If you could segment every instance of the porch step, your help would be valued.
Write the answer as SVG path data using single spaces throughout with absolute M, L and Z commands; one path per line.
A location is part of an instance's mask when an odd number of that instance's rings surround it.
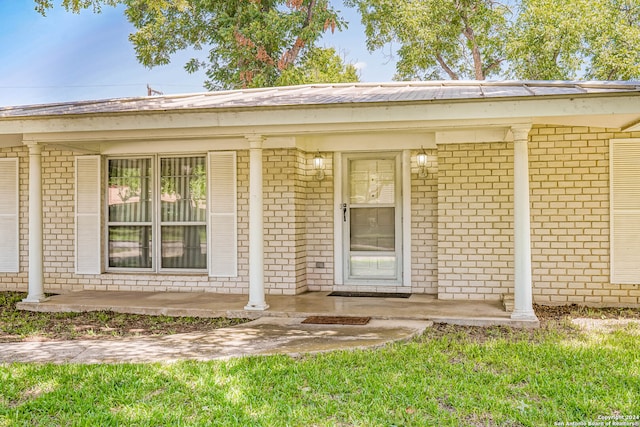
M 512 294 L 502 294 L 502 303 L 504 308 L 506 312 L 510 313 L 513 312 L 514 308 L 514 295 Z

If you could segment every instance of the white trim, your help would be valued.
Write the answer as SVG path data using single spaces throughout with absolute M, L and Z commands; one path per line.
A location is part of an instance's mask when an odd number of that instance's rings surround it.
M 537 319 L 533 308 L 532 289 L 531 241 L 530 210 L 528 148 L 528 135 L 531 127 L 527 125 L 512 126 L 512 131 L 514 138 L 513 148 L 514 152 L 514 206 L 513 210 L 514 246 L 514 309 L 510 318 L 517 320 L 533 320 Z
M 0 207 L 0 229 L 2 230 L 3 240 L 0 246 L 0 272 L 16 273 L 19 272 L 19 246 L 20 242 L 19 235 L 19 158 L 2 158 L 0 161 L 0 185 L 6 185 L 6 188 L 0 188 L 0 191 L 3 195 Z
M 412 287 L 412 254 L 411 250 L 412 244 L 412 226 L 411 218 L 412 214 L 411 205 L 411 190 L 412 186 L 411 177 L 411 155 L 410 150 L 403 150 L 402 155 L 402 234 L 403 238 L 402 243 L 402 258 L 403 262 L 402 281 L 402 286 L 408 287 Z
M 334 191 L 334 264 L 334 284 L 339 285 L 344 285 L 343 255 L 342 210 L 341 206 L 343 202 L 342 187 L 343 176 L 342 175 L 342 152 L 334 152 L 333 161 Z
M 237 277 L 238 273 L 237 264 L 238 257 L 237 252 L 238 245 L 237 218 L 237 155 L 235 151 L 223 151 L 221 152 L 209 152 L 207 155 L 207 205 L 208 213 L 207 217 L 208 271 L 209 277 Z M 221 161 L 226 155 L 231 161 L 232 166 L 228 169 L 226 178 L 230 180 L 224 183 L 229 186 L 224 189 L 228 192 L 225 197 L 231 197 L 232 201 L 231 206 L 227 204 L 226 211 L 216 211 L 217 207 L 215 203 L 216 197 L 213 183 L 216 179 L 216 171 L 212 169 L 212 162 L 217 156 Z M 231 230 L 228 230 L 229 246 L 222 247 L 214 242 L 214 238 L 215 220 L 220 220 L 222 225 L 231 220 Z M 216 248 L 226 252 L 225 258 L 228 265 L 216 265 Z
M 347 254 L 349 245 L 348 238 L 344 231 L 345 227 L 343 216 L 342 203 L 338 204 L 338 222 L 340 229 L 340 242 L 340 249 L 336 254 L 341 254 L 342 278 L 339 284 L 342 285 L 366 287 L 366 286 L 397 287 L 403 286 L 404 276 L 404 229 L 403 212 L 404 202 L 403 198 L 404 178 L 403 156 L 401 151 L 388 151 L 346 152 L 341 153 L 342 162 L 340 171 L 336 170 L 342 177 L 339 196 L 343 203 L 348 203 L 348 209 L 362 207 L 362 205 L 350 204 L 347 199 L 348 192 L 350 159 L 386 159 L 394 161 L 395 200 L 393 204 L 378 206 L 394 206 L 396 210 L 395 233 L 395 245 L 396 249 L 392 252 L 376 252 L 380 255 L 393 254 L 396 258 L 396 270 L 394 279 L 373 277 L 367 278 L 350 278 L 349 265 L 348 267 L 349 258 Z
M 614 152 L 614 146 L 621 144 L 632 144 L 640 146 L 640 138 L 627 138 L 625 139 L 611 139 L 609 146 L 609 169 L 610 173 L 609 177 L 610 203 L 610 282 L 613 284 L 620 284 L 625 285 L 630 284 L 635 285 L 640 284 L 640 265 L 632 261 L 635 267 L 630 269 L 627 267 L 624 272 L 620 270 L 624 268 L 618 266 L 618 258 L 616 225 L 620 216 L 626 214 L 633 218 L 629 223 L 636 224 L 640 214 L 640 210 L 632 208 L 617 208 L 616 195 L 614 185 L 616 181 L 615 174 L 616 170 L 615 161 L 617 157 Z M 623 234 L 627 235 L 631 231 L 635 232 L 636 237 L 640 238 L 640 226 L 636 229 L 632 230 L 627 230 Z M 637 175 L 638 181 L 635 185 L 636 189 L 640 183 L 640 170 L 633 170 Z M 637 248 L 627 248 L 627 252 L 630 251 L 637 255 L 638 246 Z M 630 264 L 628 260 L 627 261 L 626 266 Z M 631 154 L 626 153 L 625 157 Z
M 101 157 L 97 155 L 75 156 L 75 198 L 75 274 L 98 274 L 102 272 L 101 241 L 101 195 L 102 191 L 101 182 L 102 178 L 101 171 Z M 81 170 L 82 163 L 87 170 Z
M 249 156 L 249 300 L 244 310 L 264 311 L 269 308 L 265 298 L 264 275 L 264 218 L 263 183 L 263 137 L 258 135 L 251 135 L 246 137 L 250 145 Z
M 29 220 L 28 225 L 29 229 L 28 234 L 28 295 L 24 302 L 42 302 L 45 298 L 44 292 L 43 255 L 43 213 L 42 180 L 42 160 L 41 158 L 42 146 L 37 143 L 28 143 L 29 151 L 29 192 L 28 205 Z

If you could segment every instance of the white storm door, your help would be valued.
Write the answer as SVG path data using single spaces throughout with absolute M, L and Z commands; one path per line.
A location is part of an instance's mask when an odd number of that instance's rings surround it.
M 401 188 L 401 157 L 399 153 L 381 154 L 345 154 L 343 165 L 343 203 L 344 269 L 344 284 L 397 285 L 402 283 L 402 248 L 401 209 L 402 205 Z

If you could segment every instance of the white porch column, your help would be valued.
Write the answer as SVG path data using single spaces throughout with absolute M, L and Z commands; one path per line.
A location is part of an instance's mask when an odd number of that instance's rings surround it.
M 247 136 L 250 148 L 249 199 L 249 302 L 245 307 L 246 310 L 267 310 L 269 307 L 265 300 L 264 279 L 264 233 L 263 216 L 264 212 L 263 199 L 262 148 L 263 140 L 262 136 Z
M 511 318 L 515 320 L 537 320 L 532 304 L 531 241 L 529 183 L 528 144 L 529 125 L 522 126 L 515 126 L 511 128 L 514 138 L 514 255 L 515 259 L 514 308 Z
M 43 280 L 43 225 L 42 192 L 41 145 L 34 143 L 28 144 L 29 150 L 29 226 L 28 241 L 29 253 L 28 257 L 29 261 L 28 274 L 28 295 L 24 302 L 40 302 L 45 300 Z

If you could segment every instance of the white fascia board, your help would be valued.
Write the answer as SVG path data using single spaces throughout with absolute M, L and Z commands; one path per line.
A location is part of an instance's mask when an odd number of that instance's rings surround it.
M 138 131 L 168 129 L 180 129 L 187 132 L 199 128 L 219 129 L 231 133 L 236 130 L 264 133 L 286 133 L 294 130 L 327 131 L 352 128 L 369 129 L 373 126 L 390 129 L 414 124 L 416 128 L 434 126 L 477 126 L 527 121 L 532 117 L 558 118 L 564 116 L 577 116 L 628 114 L 638 114 L 638 96 L 585 96 L 570 98 L 533 98 L 521 99 L 426 102 L 410 104 L 400 103 L 305 106 L 227 110 L 155 112 L 140 112 L 105 115 L 18 118 L 0 119 L 0 134 L 33 133 Z
M 467 143 L 504 142 L 507 138 L 509 128 L 505 127 L 497 127 L 499 128 L 476 129 L 455 130 L 441 131 L 435 133 L 435 144 Z

